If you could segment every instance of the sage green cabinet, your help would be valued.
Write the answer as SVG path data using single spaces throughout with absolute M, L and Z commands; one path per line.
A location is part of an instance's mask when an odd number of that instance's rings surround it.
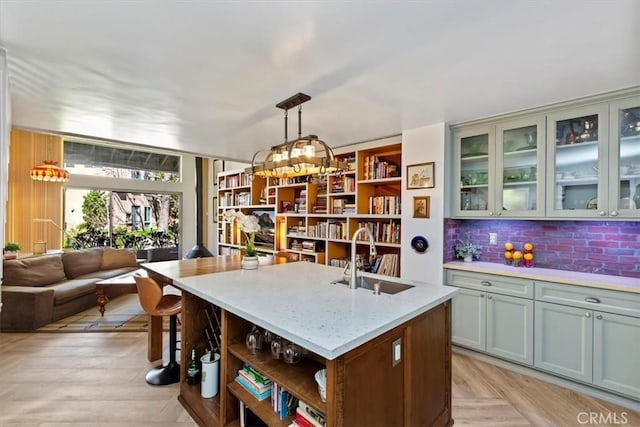
M 545 214 L 543 180 L 545 168 L 544 156 L 545 126 L 544 116 L 531 116 L 525 118 L 498 122 L 490 125 L 459 129 L 454 131 L 454 179 L 456 183 L 454 195 L 454 215 L 462 217 L 538 217 Z
M 533 300 L 507 295 L 498 292 L 528 295 L 527 287 L 517 283 L 508 283 L 512 280 L 531 284 L 532 281 L 449 270 L 447 276 L 447 284 L 461 288 L 458 294 L 453 298 L 452 329 L 452 343 L 483 352 L 512 361 L 529 365 L 533 365 Z M 484 291 L 473 289 L 478 287 L 492 290 Z
M 535 350 L 534 367 L 587 383 L 640 400 L 640 371 L 637 364 L 640 359 L 640 294 L 547 282 L 535 282 L 535 321 L 534 344 Z
M 640 99 L 636 97 L 610 103 L 610 132 L 608 201 L 609 217 L 640 218 Z
M 637 88 L 625 92 L 565 103 L 494 118 L 452 126 L 452 202 L 451 212 L 452 217 L 566 218 L 581 219 L 604 218 L 640 218 L 640 95 Z
M 592 312 L 584 309 L 535 301 L 535 332 L 534 336 L 535 360 L 535 367 L 567 377 L 586 382 L 592 382 L 592 357 L 593 333 Z
M 600 312 L 594 312 L 593 343 L 593 384 L 640 399 L 640 370 L 638 366 L 640 359 L 640 319 L 632 317 Z
M 486 351 L 486 305 L 485 301 L 486 293 L 484 292 L 461 288 L 452 301 L 452 343 L 480 351 Z
M 547 215 L 555 217 L 632 218 L 640 218 L 640 174 L 640 98 L 636 96 L 607 103 L 600 103 L 554 113 L 547 116 L 547 157 L 548 161 L 547 190 Z M 554 135 L 555 141 L 549 140 Z

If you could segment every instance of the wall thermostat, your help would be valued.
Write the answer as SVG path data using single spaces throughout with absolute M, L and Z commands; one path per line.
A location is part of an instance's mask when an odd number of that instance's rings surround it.
M 428 249 L 429 245 L 425 237 L 421 236 L 415 236 L 411 241 L 411 247 L 417 252 L 422 253 L 426 251 Z

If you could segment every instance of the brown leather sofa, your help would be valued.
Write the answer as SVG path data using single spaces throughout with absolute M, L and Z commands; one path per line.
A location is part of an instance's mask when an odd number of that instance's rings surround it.
M 3 274 L 1 290 L 3 304 L 0 319 L 0 331 L 30 331 L 97 305 L 95 284 L 99 281 L 127 273 L 138 268 L 135 252 L 124 249 L 102 248 L 91 249 L 53 254 L 21 259 L 3 261 Z M 107 297 L 113 297 L 118 295 L 116 290 L 107 290 Z

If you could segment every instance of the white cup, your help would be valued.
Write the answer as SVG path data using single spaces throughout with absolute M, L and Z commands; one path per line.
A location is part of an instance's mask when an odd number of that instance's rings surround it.
M 201 396 L 204 398 L 210 398 L 216 396 L 219 390 L 219 378 L 220 354 L 216 353 L 213 354 L 213 360 L 211 360 L 211 353 L 207 353 L 201 357 L 202 370 L 201 391 Z

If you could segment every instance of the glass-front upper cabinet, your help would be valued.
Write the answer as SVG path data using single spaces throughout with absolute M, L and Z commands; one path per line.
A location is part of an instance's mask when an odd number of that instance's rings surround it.
M 608 104 L 604 103 L 560 111 L 547 116 L 547 216 L 564 217 L 609 217 L 608 194 L 609 147 L 608 142 Z
M 453 179 L 455 184 L 453 211 L 455 216 L 467 216 L 472 217 L 485 216 L 489 214 L 489 206 L 494 205 L 494 192 L 489 190 L 495 181 L 492 172 L 494 165 L 495 134 L 494 125 L 485 127 L 461 128 L 454 131 L 454 139 L 453 156 L 454 162 Z
M 609 190 L 609 215 L 621 217 L 640 217 L 640 97 L 635 97 L 628 99 L 617 101 L 610 104 L 610 123 L 609 180 L 611 184 Z
M 458 129 L 454 131 L 454 179 L 459 181 L 453 208 L 454 217 L 543 217 L 545 210 L 544 185 L 540 184 L 545 171 L 544 152 L 545 131 L 544 116 L 532 116 L 521 119 L 515 119 L 485 126 Z
M 495 185 L 496 189 L 494 215 L 508 217 L 539 217 L 544 216 L 545 208 L 545 191 L 544 184 L 545 168 L 545 116 L 534 116 L 522 119 L 499 123 L 496 127 L 496 168 Z
M 611 102 L 591 105 L 580 108 L 549 115 L 547 125 L 547 157 L 548 161 L 547 186 L 547 215 L 559 217 L 579 217 L 636 218 L 640 217 L 640 98 L 636 96 Z

